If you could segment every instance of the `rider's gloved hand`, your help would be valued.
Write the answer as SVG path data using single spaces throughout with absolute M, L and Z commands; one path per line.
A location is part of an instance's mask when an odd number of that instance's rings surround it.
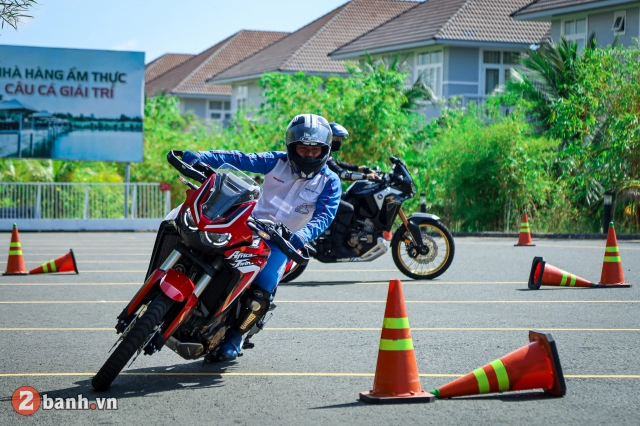
M 182 161 L 190 165 L 193 165 L 201 160 L 200 154 L 198 152 L 188 151 L 184 151 L 182 157 Z
M 296 250 L 298 250 L 303 249 L 305 245 L 305 241 L 304 240 L 301 236 L 296 233 L 292 233 L 290 238 L 289 241 Z
M 368 180 L 378 180 L 382 178 L 375 172 L 372 172 L 368 174 L 367 173 L 366 178 Z

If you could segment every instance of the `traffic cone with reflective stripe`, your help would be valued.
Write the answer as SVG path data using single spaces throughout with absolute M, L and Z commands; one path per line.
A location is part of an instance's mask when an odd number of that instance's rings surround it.
M 602 288 L 620 287 L 625 288 L 631 287 L 631 285 L 626 283 L 624 277 L 620 254 L 613 222 L 611 222 L 609 226 L 604 258 L 600 282 L 595 286 Z
M 532 242 L 530 231 L 530 227 L 529 225 L 527 212 L 525 211 L 522 217 L 521 225 L 518 243 L 513 246 L 536 246 Z
M 390 281 L 378 357 L 373 389 L 367 392 L 360 392 L 360 400 L 367 403 L 381 404 L 388 403 L 432 402 L 436 399 L 433 395 L 424 391 L 421 386 L 404 300 L 400 279 L 395 279 Z
M 592 288 L 596 286 L 596 284 L 546 263 L 545 259 L 542 257 L 534 257 L 530 273 L 528 285 L 529 289 L 536 290 L 540 288 L 540 286 L 555 286 L 578 287 L 587 287 Z
M 74 254 L 70 248 L 70 252 L 66 254 L 55 259 L 45 263 L 40 266 L 33 269 L 29 271 L 29 274 L 58 273 L 69 272 L 74 272 L 77 274 L 79 273 L 77 267 Z
M 531 343 L 437 389 L 431 392 L 438 398 L 447 398 L 499 392 L 537 389 L 541 388 L 546 393 L 560 398 L 566 394 L 566 387 L 554 339 L 551 334 L 534 331 L 529 331 L 529 339 Z
M 8 259 L 7 262 L 6 270 L 2 275 L 26 275 L 27 273 L 24 261 L 18 230 L 17 224 L 13 225 L 11 240 Z

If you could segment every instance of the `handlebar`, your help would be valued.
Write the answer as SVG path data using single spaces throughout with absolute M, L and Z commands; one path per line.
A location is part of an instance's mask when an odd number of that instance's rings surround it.
M 202 170 L 201 172 L 192 166 L 182 161 L 182 156 L 184 152 L 180 150 L 171 150 L 167 155 L 167 161 L 177 170 L 182 174 L 187 177 L 191 178 L 201 183 L 205 182 L 210 175 L 206 169 L 207 166 L 199 162 L 196 166 Z
M 270 240 L 290 259 L 299 265 L 306 265 L 309 261 L 309 248 L 306 244 L 303 251 L 307 252 L 306 255 L 298 252 L 289 241 L 282 236 L 280 232 L 285 233 L 289 230 L 282 224 L 275 224 L 271 221 L 265 220 L 260 220 L 252 216 L 247 222 L 247 226 L 258 234 L 261 238 Z

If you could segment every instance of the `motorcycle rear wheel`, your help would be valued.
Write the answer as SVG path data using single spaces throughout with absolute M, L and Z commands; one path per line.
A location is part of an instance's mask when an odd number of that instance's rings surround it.
M 92 387 L 97 391 L 106 391 L 115 379 L 133 356 L 160 322 L 174 302 L 162 293 L 152 301 L 143 315 L 139 317 L 133 327 L 116 348 L 96 375 L 92 378 Z
M 283 283 L 287 283 L 292 281 L 299 277 L 305 270 L 307 266 L 308 265 L 296 265 L 291 271 L 282 278 L 280 282 Z
M 411 240 L 411 235 L 403 224 L 395 232 L 391 244 L 393 260 L 400 271 L 407 276 L 416 280 L 433 279 L 443 274 L 450 266 L 454 258 L 455 248 L 453 237 L 445 225 L 438 221 L 432 220 L 420 223 L 419 226 L 423 241 L 430 249 L 428 254 L 424 255 L 417 254 L 413 251 Z

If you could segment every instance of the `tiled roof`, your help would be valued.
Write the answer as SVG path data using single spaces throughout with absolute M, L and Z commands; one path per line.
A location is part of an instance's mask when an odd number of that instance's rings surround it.
M 328 53 L 375 27 L 420 3 L 409 1 L 381 0 L 353 0 L 337 8 L 313 22 L 214 77 L 211 81 L 218 82 L 242 81 L 245 77 L 252 78 L 269 71 L 293 72 L 302 71 L 314 73 L 345 73 L 346 71 L 342 62 L 329 59 Z
M 551 24 L 544 22 L 525 22 L 512 20 L 510 14 L 527 4 L 530 0 L 428 0 L 331 53 L 332 57 L 347 57 L 360 55 L 364 52 L 389 51 L 399 48 L 415 47 L 439 40 L 449 40 L 475 42 L 492 42 L 529 44 L 540 42 L 548 31 Z
M 549 11 L 549 10 L 582 5 L 590 3 L 597 3 L 604 0 L 536 0 L 523 7 L 512 15 L 515 16 L 532 13 L 538 12 Z
M 181 64 L 195 55 L 189 54 L 180 54 L 166 53 L 145 66 L 145 82 L 148 82 L 158 77 L 173 68 Z
M 207 79 L 289 34 L 285 32 L 258 31 L 242 30 L 199 54 L 194 56 L 186 61 L 147 83 L 145 87 L 145 94 L 153 96 L 163 92 L 174 94 L 209 95 L 231 95 L 231 86 L 216 86 L 204 83 Z

